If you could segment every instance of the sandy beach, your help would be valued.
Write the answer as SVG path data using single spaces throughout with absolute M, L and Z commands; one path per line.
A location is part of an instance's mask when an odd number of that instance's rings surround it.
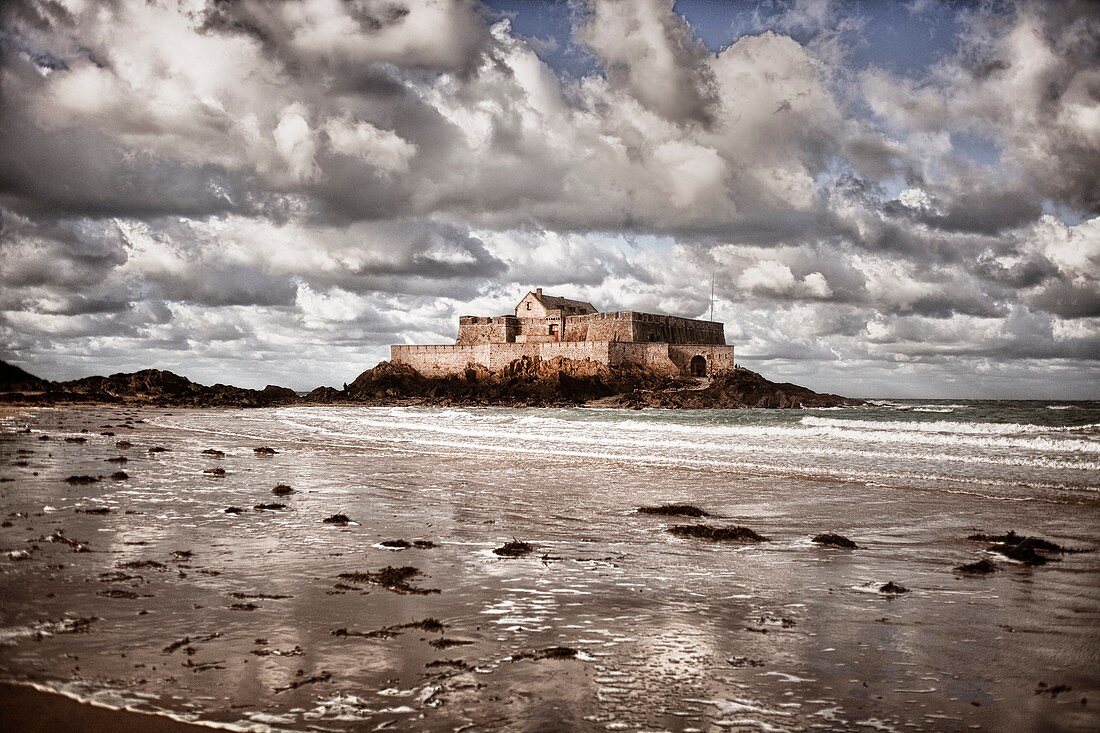
M 175 721 L 163 715 L 133 712 L 91 705 L 60 694 L 42 690 L 23 684 L 0 683 L 0 718 L 4 721 L 5 729 L 25 733 L 54 733 L 61 730 L 77 733 L 196 733 L 210 728 Z
M 308 407 L 271 410 L 178 410 L 99 407 L 7 410 L 1 435 L 0 678 L 65 693 L 64 698 L 10 683 L 0 688 L 0 712 L 20 730 L 192 730 L 162 715 L 247 730 L 946 730 L 1094 730 L 1100 722 L 1100 677 L 1095 670 L 1100 611 L 1095 434 L 1089 418 L 1022 404 L 992 422 L 987 407 L 896 405 L 837 411 L 701 412 Z M 1009 529 L 1053 544 L 1014 559 L 995 548 Z M 813 541 L 825 532 L 849 538 L 856 548 Z

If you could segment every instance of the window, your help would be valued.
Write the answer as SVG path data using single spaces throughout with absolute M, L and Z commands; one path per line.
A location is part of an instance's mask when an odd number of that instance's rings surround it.
M 557 325 L 555 324 L 549 324 L 549 334 L 554 336 L 557 332 Z
M 531 309 L 531 303 L 529 300 L 526 304 L 526 310 L 530 311 Z

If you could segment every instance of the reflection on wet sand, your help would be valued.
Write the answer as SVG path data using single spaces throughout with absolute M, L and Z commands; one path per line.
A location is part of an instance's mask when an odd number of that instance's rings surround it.
M 179 412 L 88 408 L 33 411 L 7 418 L 0 451 L 0 503 L 6 524 L 0 531 L 0 671 L 5 679 L 35 681 L 107 704 L 166 711 L 191 719 L 293 730 L 389 727 L 420 730 L 850 730 L 926 730 L 1055 726 L 1067 730 L 1095 729 L 1098 679 L 1089 656 L 1097 644 L 1097 554 L 1056 552 L 1042 567 L 1023 566 L 967 536 L 1015 527 L 1052 536 L 1069 548 L 1094 549 L 1097 503 L 1016 502 L 943 491 L 930 479 L 913 491 L 883 475 L 880 482 L 817 481 L 687 462 L 676 465 L 560 454 L 554 440 L 564 429 L 553 423 L 535 448 L 545 411 L 465 411 L 455 419 L 484 423 L 485 433 L 520 436 L 526 453 L 485 454 L 415 439 L 448 412 L 349 409 Z M 622 443 L 604 423 L 590 429 L 587 453 L 614 454 Z M 71 485 L 65 477 L 112 473 L 123 454 L 128 478 Z M 953 569 L 986 556 L 998 567 L 989 575 L 965 575 Z M 130 448 L 98 433 L 102 425 L 124 425 Z M 1081 485 L 1067 462 L 1058 481 Z M 670 528 L 705 525 L 715 531 L 669 532 Z M 675 429 L 684 443 L 693 441 L 690 424 Z M 700 429 L 700 444 L 715 441 L 711 429 Z M 226 475 L 203 474 L 216 461 Z

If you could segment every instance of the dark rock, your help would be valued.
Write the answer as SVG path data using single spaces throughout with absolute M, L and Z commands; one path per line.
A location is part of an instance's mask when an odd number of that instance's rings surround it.
M 638 507 L 637 512 L 641 514 L 648 514 L 666 516 L 674 516 L 705 517 L 710 516 L 707 512 L 695 506 L 684 504 L 665 504 L 660 506 L 648 507 Z
M 763 667 L 765 663 L 763 660 L 754 659 L 747 657 L 735 657 L 727 661 L 734 667 L 740 668 L 749 667 Z
M 240 514 L 246 511 L 242 508 L 234 506 L 229 506 L 223 510 L 224 513 L 229 514 Z
M 148 451 L 151 454 L 161 453 L 165 452 L 169 452 L 169 449 L 161 446 L 154 446 L 148 449 Z
M 434 589 L 423 589 L 409 585 L 409 581 L 423 574 L 417 568 L 410 566 L 396 567 L 388 566 L 376 572 L 363 572 L 345 573 L 338 575 L 340 579 L 358 583 L 368 583 L 380 586 L 400 594 L 425 594 L 437 593 L 441 591 Z
M 277 454 L 278 451 L 272 448 L 265 446 L 253 448 L 255 454 L 259 456 L 272 455 Z
M 280 484 L 276 486 L 271 490 L 271 494 L 278 496 L 286 496 L 295 493 L 295 490 L 288 485 L 284 484 Z
M 994 543 L 988 549 L 1023 564 L 1033 566 L 1039 566 L 1058 559 L 1049 556 L 1053 554 L 1061 554 L 1074 551 L 1042 538 L 1021 536 L 1012 531 L 1002 535 L 989 535 L 980 533 L 968 536 L 970 540 Z
M 768 538 L 761 536 L 751 529 L 739 526 L 725 527 L 714 527 L 706 525 L 682 525 L 669 528 L 669 532 L 679 537 L 686 537 L 704 539 L 717 542 L 722 541 L 745 543 L 766 542 Z
M 880 593 L 891 595 L 898 595 L 908 593 L 910 590 L 905 587 L 890 581 L 878 588 Z
M 87 514 L 94 515 L 105 515 L 111 513 L 112 510 L 108 507 L 96 507 L 98 508 L 84 509 L 79 508 L 74 511 Z
M 509 542 L 498 548 L 493 549 L 493 553 L 499 556 L 512 558 L 517 557 L 521 557 L 530 554 L 535 548 L 528 543 L 517 541 Z
M 220 467 L 216 467 L 212 468 L 203 469 L 203 473 L 206 474 L 218 477 L 224 477 L 226 473 L 225 469 Z
M 106 462 L 119 463 L 127 463 L 129 459 L 124 456 L 117 456 L 111 458 L 105 459 Z
M 331 635 L 339 637 L 378 638 L 388 638 L 392 636 L 400 635 L 403 631 L 410 629 L 418 629 L 432 633 L 443 633 L 446 626 L 436 619 L 430 617 L 419 621 L 389 626 L 376 630 L 365 632 L 350 630 L 343 628 L 336 629 L 330 632 Z
M 351 520 L 346 514 L 335 514 L 321 520 L 323 523 L 336 525 L 339 526 L 346 526 Z
M 273 693 L 277 694 L 298 688 L 305 685 L 325 682 L 329 681 L 332 677 L 331 673 L 324 672 L 309 677 L 301 676 L 285 686 L 278 687 L 273 689 Z
M 116 471 L 110 475 L 110 479 L 118 481 L 119 480 L 125 480 L 129 478 L 129 475 L 124 471 Z
M 578 649 L 562 646 L 554 646 L 530 652 L 521 653 L 512 657 L 512 661 L 516 661 L 528 659 L 536 661 L 550 659 L 576 659 L 579 653 Z
M 35 376 L 16 366 L 0 359 L 0 392 L 23 393 L 37 393 L 49 391 L 51 383 Z
M 1038 537 L 1022 536 L 1011 530 L 1003 535 L 991 535 L 979 533 L 968 536 L 968 540 L 1016 545 L 1024 543 L 1038 551 L 1057 553 L 1064 553 L 1066 549 L 1057 544 Z
M 63 440 L 68 443 L 73 443 L 82 444 L 86 442 L 86 438 L 82 437 L 68 437 Z
M 165 572 L 169 569 L 165 564 L 152 560 L 138 560 L 136 561 L 130 561 L 121 563 L 117 563 L 115 567 L 121 569 L 148 569 L 155 570 L 159 572 Z
M 210 456 L 214 458 L 224 458 L 226 454 L 223 451 L 215 449 L 206 449 L 202 451 L 201 450 L 201 454 Z
M 1061 684 L 1050 686 L 1047 683 L 1040 681 L 1037 686 L 1034 694 L 1039 695 L 1044 694 L 1054 698 L 1063 693 L 1072 691 L 1072 687 L 1065 684 Z
M 474 641 L 462 639 L 448 638 L 440 638 L 429 642 L 430 645 L 439 649 L 444 649 L 459 646 L 471 645 L 475 643 Z
M 965 574 L 976 575 L 982 575 L 991 573 L 996 571 L 996 565 L 988 559 L 982 559 L 972 563 L 960 565 L 955 567 L 955 571 Z
M 279 503 L 267 503 L 265 504 L 258 504 L 254 506 L 254 509 L 259 510 L 282 510 L 287 508 L 287 505 Z
M 67 546 L 74 552 L 84 553 L 90 551 L 86 543 L 69 538 L 65 536 L 62 530 L 57 529 L 47 538 L 49 542 L 54 543 L 63 544 Z
M 853 541 L 848 538 L 838 534 L 830 533 L 824 533 L 814 536 L 812 539 L 813 542 L 820 545 L 847 549 L 858 549 L 858 545 Z
M 71 485 L 86 485 L 96 483 L 101 479 L 98 477 L 87 475 L 74 475 L 65 479 L 65 482 Z
M 97 593 L 97 595 L 115 599 L 135 599 L 141 597 L 152 597 L 146 594 L 140 594 L 133 591 L 118 589 L 108 589 Z
M 121 441 L 116 441 L 116 448 L 121 449 L 128 449 L 134 445 L 129 441 L 123 440 L 119 440 Z

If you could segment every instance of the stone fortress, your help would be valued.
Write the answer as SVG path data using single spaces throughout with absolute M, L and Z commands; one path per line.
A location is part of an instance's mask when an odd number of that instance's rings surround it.
M 514 314 L 493 317 L 460 316 L 458 337 L 454 345 L 391 345 L 391 362 L 410 366 L 428 377 L 464 373 L 469 365 L 480 365 L 493 372 L 503 369 L 513 361 L 524 357 L 548 360 L 558 357 L 581 361 L 587 360 L 613 367 L 631 365 L 670 375 L 705 377 L 734 369 L 734 346 L 726 345 L 723 323 L 628 311 L 600 313 L 590 303 L 545 294 L 540 288 L 526 294 L 516 306 Z

